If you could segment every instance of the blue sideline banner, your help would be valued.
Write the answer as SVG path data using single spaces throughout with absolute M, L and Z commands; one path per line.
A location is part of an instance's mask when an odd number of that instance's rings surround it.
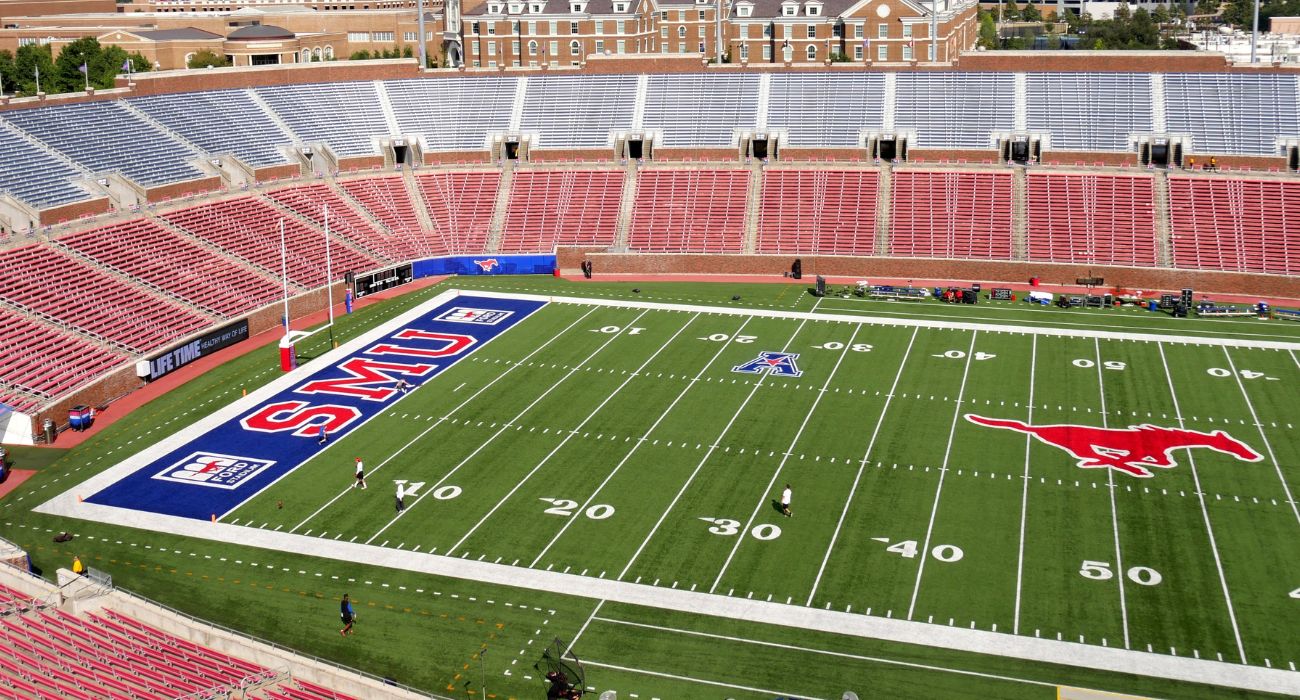
M 556 256 L 552 254 L 544 255 L 513 255 L 453 256 L 416 261 L 413 265 L 414 278 L 418 278 L 440 275 L 487 275 L 552 274 L 556 266 Z

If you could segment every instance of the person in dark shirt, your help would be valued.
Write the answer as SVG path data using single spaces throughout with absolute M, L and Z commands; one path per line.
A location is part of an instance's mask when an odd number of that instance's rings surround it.
M 347 636 L 352 630 L 356 617 L 348 594 L 344 594 L 340 606 L 340 615 L 344 626 L 340 631 L 340 636 Z

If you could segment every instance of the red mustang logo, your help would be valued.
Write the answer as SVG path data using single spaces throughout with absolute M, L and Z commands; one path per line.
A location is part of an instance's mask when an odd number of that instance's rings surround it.
M 1060 448 L 1076 458 L 1080 468 L 1111 468 L 1136 477 L 1152 477 L 1151 467 L 1169 468 L 1177 466 L 1170 453 L 1176 449 L 1204 447 L 1250 462 L 1260 461 L 1263 457 L 1250 447 L 1220 430 L 1210 433 L 1145 424 L 1118 429 L 1066 424 L 1033 426 L 1018 420 L 989 418 L 967 413 L 964 417 L 970 422 L 990 427 L 1011 430 L 1031 435 L 1046 444 Z
M 483 272 L 490 272 L 499 265 L 497 258 L 489 258 L 484 260 L 473 260 L 474 264 L 478 265 Z

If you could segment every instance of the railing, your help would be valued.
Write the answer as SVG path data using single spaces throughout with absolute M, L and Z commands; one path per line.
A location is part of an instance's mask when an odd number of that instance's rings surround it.
M 229 700 L 236 697 L 245 698 L 248 692 L 253 690 L 291 679 L 291 674 L 286 666 L 279 669 L 267 669 L 261 672 L 247 676 L 236 683 L 224 684 L 201 690 L 176 698 L 176 700 Z

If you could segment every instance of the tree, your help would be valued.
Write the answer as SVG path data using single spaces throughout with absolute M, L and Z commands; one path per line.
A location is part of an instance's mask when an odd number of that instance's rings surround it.
M 83 90 L 92 76 L 97 77 L 105 71 L 103 49 L 95 37 L 83 37 L 72 42 L 65 46 L 55 61 L 55 79 L 47 92 L 73 92 Z
M 205 49 L 194 54 L 187 62 L 187 67 L 193 69 L 199 69 L 230 66 L 230 62 L 228 57 L 216 53 L 210 50 Z
M 367 50 L 354 51 L 350 56 L 348 60 L 369 60 L 371 57 L 370 52 Z
M 1003 18 L 1007 21 L 1017 21 L 1020 17 L 1020 12 L 1015 0 L 1007 0 L 1003 9 Z
M 13 54 L 6 50 L 0 50 L 0 94 L 8 94 L 8 92 L 17 92 L 18 79 L 17 74 L 17 68 Z
M 988 13 L 984 13 L 980 19 L 980 23 L 978 45 L 986 49 L 997 49 L 999 45 L 997 28 L 992 15 Z
M 1021 17 L 1023 21 L 1030 22 L 1038 22 L 1042 19 L 1041 14 L 1035 4 L 1031 2 L 1027 2 L 1021 12 Z
M 39 90 L 44 91 L 50 91 L 55 72 L 54 66 L 49 45 L 29 44 L 18 48 L 15 60 L 19 93 L 25 95 L 33 95 L 37 93 L 36 74 L 38 69 L 41 77 Z

